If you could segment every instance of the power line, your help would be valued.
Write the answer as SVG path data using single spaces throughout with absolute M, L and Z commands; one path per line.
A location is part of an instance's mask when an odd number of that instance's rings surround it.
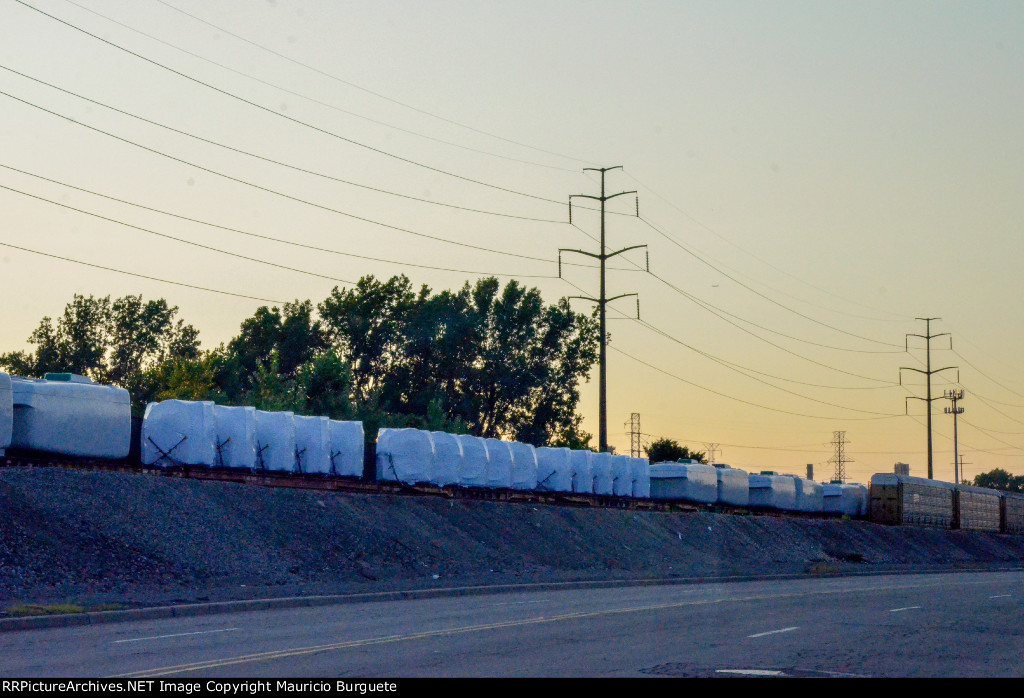
M 806 414 L 772 407 L 735 397 L 701 385 L 684 378 L 643 360 L 611 345 L 611 349 L 623 355 L 660 373 L 697 388 L 724 398 L 762 409 L 794 416 L 816 419 L 826 419 L 835 420 L 836 417 Z M 873 421 L 883 419 L 898 418 L 906 415 L 890 415 L 871 417 L 842 417 L 842 419 L 852 421 Z
M 850 332 L 821 321 L 792 308 L 760 292 L 725 272 L 690 249 L 666 233 L 646 219 L 638 216 L 640 220 L 681 249 L 702 263 L 731 280 L 750 292 L 775 305 L 797 316 L 816 324 L 842 334 L 869 342 L 885 346 L 898 347 L 897 344 L 874 339 Z
M 354 284 L 355 282 L 321 274 L 235 253 L 176 237 L 62 203 L 0 184 L 0 188 L 18 194 L 70 210 L 167 239 L 270 266 L 348 284 Z M 537 278 L 554 279 L 558 277 L 547 275 L 516 275 L 501 273 L 482 272 L 402 262 L 306 245 L 304 244 L 217 225 L 194 219 L 189 219 L 169 213 L 158 211 L 164 214 L 240 234 L 285 244 L 338 255 L 405 266 L 485 276 L 498 276 L 518 278 Z M 44 180 L 62 184 L 55 180 L 39 177 Z M 1 163 L 0 167 L 7 167 Z M 76 187 L 69 187 L 83 191 Z
M 901 416 L 849 407 L 817 399 L 780 387 L 758 378 L 751 376 L 727 362 L 704 352 L 696 349 L 685 343 L 651 326 L 648 326 L 658 333 L 699 354 L 727 368 L 758 382 L 786 393 L 807 400 L 828 406 L 868 414 L 891 416 Z M 645 321 L 639 321 L 640 325 L 645 325 Z
M 0 241 L 0 246 L 6 247 L 41 256 L 112 272 L 134 277 L 218 294 L 272 303 L 282 304 L 287 301 L 277 300 L 220 290 L 141 274 L 91 263 L 23 247 Z
M 440 174 L 488 188 L 555 204 L 561 203 L 556 200 L 527 193 L 458 174 L 392 153 L 346 137 L 329 130 L 287 115 L 218 87 L 158 62 L 90 32 L 67 21 L 43 11 L 21 0 L 13 0 L 25 7 L 68 27 L 137 58 L 192 82 L 270 114 L 345 142 L 388 157 Z
M 565 221 L 546 218 L 542 218 L 473 208 L 414 196 L 367 185 L 291 164 L 228 145 L 164 124 L 85 96 L 2 65 L 1 69 L 90 103 L 180 135 L 233 152 L 286 168 L 332 181 L 367 190 L 418 202 L 470 212 L 514 219 L 546 223 L 565 224 Z
M 0 90 L 2 95 L 62 119 L 155 154 L 217 176 L 306 205 L 364 222 L 416 236 L 444 243 L 506 256 L 543 262 L 548 264 L 553 263 L 548 259 L 540 257 L 504 251 L 468 243 L 450 240 L 360 216 L 294 196 L 220 172 L 146 146 L 40 106 Z
M 732 241 L 695 217 L 641 181 L 630 171 L 624 169 L 625 173 L 650 193 L 674 209 L 695 224 L 741 252 L 779 273 L 794 279 L 815 290 L 843 301 L 870 310 L 892 316 L 893 319 L 884 321 L 891 322 L 906 321 L 905 317 L 897 313 L 873 307 L 844 297 L 810 283 L 804 279 L 793 274 L 783 268 L 776 266 L 752 253 L 746 248 Z M 877 318 L 871 318 L 850 313 L 843 313 L 867 319 L 879 320 Z M 838 311 L 832 309 L 833 312 L 844 312 Z
M 933 335 L 930 331 L 930 322 L 942 318 L 915 318 L 926 323 L 926 335 L 907 333 L 905 341 L 912 336 L 926 339 L 926 370 L 909 367 L 901 367 L 899 371 L 902 384 L 902 370 L 910 370 L 925 375 L 927 379 L 927 398 L 908 396 L 906 400 L 914 399 L 926 402 L 927 415 L 928 478 L 933 479 L 932 427 L 932 411 L 931 404 L 934 399 L 931 390 L 931 376 L 936 373 L 952 369 L 957 367 L 946 367 L 939 369 L 931 370 L 931 357 L 930 340 L 942 336 L 950 336 L 948 332 Z
M 155 0 L 165 6 L 189 17 L 203 24 L 283 59 L 345 85 L 392 103 L 464 129 L 521 147 L 538 152 L 558 157 L 579 163 L 592 164 L 588 161 L 572 156 L 562 154 L 510 139 L 433 113 L 413 106 L 343 79 L 271 49 L 251 40 L 222 28 L 161 0 Z M 66 0 L 77 6 L 82 7 L 71 0 Z

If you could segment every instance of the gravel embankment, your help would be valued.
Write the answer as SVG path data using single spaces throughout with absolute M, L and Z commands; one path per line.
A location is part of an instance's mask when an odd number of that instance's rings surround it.
M 16 603 L 117 603 L 141 605 L 315 593 L 342 593 L 445 586 L 543 581 L 831 572 L 848 570 L 975 567 L 1024 565 L 1024 537 L 882 526 L 862 522 L 719 514 L 674 514 L 379 495 L 361 495 L 278 489 L 142 475 L 35 468 L 0 469 L 0 610 Z

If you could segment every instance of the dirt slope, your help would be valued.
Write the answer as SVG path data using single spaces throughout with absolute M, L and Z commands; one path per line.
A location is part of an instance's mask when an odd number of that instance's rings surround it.
M 1024 537 L 879 526 L 862 522 L 719 514 L 673 514 L 393 496 L 356 495 L 279 489 L 131 474 L 12 468 L 0 471 L 0 609 L 15 602 L 156 603 L 307 593 L 334 593 L 490 583 L 677 576 L 707 576 L 876 569 L 1024 564 Z

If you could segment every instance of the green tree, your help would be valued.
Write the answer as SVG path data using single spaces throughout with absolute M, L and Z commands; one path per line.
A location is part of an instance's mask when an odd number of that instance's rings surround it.
M 706 454 L 702 452 L 691 452 L 687 446 L 680 445 L 677 441 L 667 438 L 661 438 L 654 441 L 644 448 L 649 460 L 651 463 L 662 462 L 672 462 L 681 460 L 692 459 L 696 460 L 702 463 L 706 463 Z
M 16 352 L 0 355 L 0 366 L 13 373 L 33 377 L 41 377 L 46 373 L 70 372 L 88 376 L 98 381 L 127 388 L 133 395 L 146 390 L 147 372 L 161 362 L 177 360 L 196 360 L 200 355 L 198 330 L 176 318 L 178 308 L 169 306 L 164 299 L 143 301 L 142 296 L 125 296 L 112 301 L 109 296 L 100 298 L 75 294 L 56 323 L 49 317 L 43 318 L 28 340 L 36 349 L 32 352 Z
M 997 468 L 987 472 L 976 475 L 973 483 L 975 486 L 995 489 L 1012 492 L 1024 492 L 1024 476 L 1014 475 L 1003 469 Z

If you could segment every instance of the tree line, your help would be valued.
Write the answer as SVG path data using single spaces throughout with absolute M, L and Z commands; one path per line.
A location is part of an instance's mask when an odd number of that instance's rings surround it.
M 538 290 L 510 281 L 502 287 L 493 276 L 437 293 L 425 285 L 417 289 L 404 274 L 383 281 L 367 275 L 349 289 L 335 288 L 321 303 L 297 300 L 279 307 L 262 306 L 241 323 L 237 336 L 213 349 L 203 350 L 197 329 L 178 317 L 178 310 L 162 299 L 145 301 L 141 295 L 116 298 L 75 295 L 58 318 L 44 317 L 28 339 L 34 350 L 0 354 L 0 368 L 17 375 L 40 377 L 49 372 L 71 372 L 125 388 L 132 394 L 133 410 L 139 415 L 148 402 L 167 399 L 212 400 L 220 403 L 363 421 L 368 436 L 382 426 L 406 426 L 518 440 L 532 444 L 586 448 L 592 436 L 581 429 L 579 386 L 597 359 L 599 331 L 595 318 L 571 311 L 566 299 L 545 305 Z

